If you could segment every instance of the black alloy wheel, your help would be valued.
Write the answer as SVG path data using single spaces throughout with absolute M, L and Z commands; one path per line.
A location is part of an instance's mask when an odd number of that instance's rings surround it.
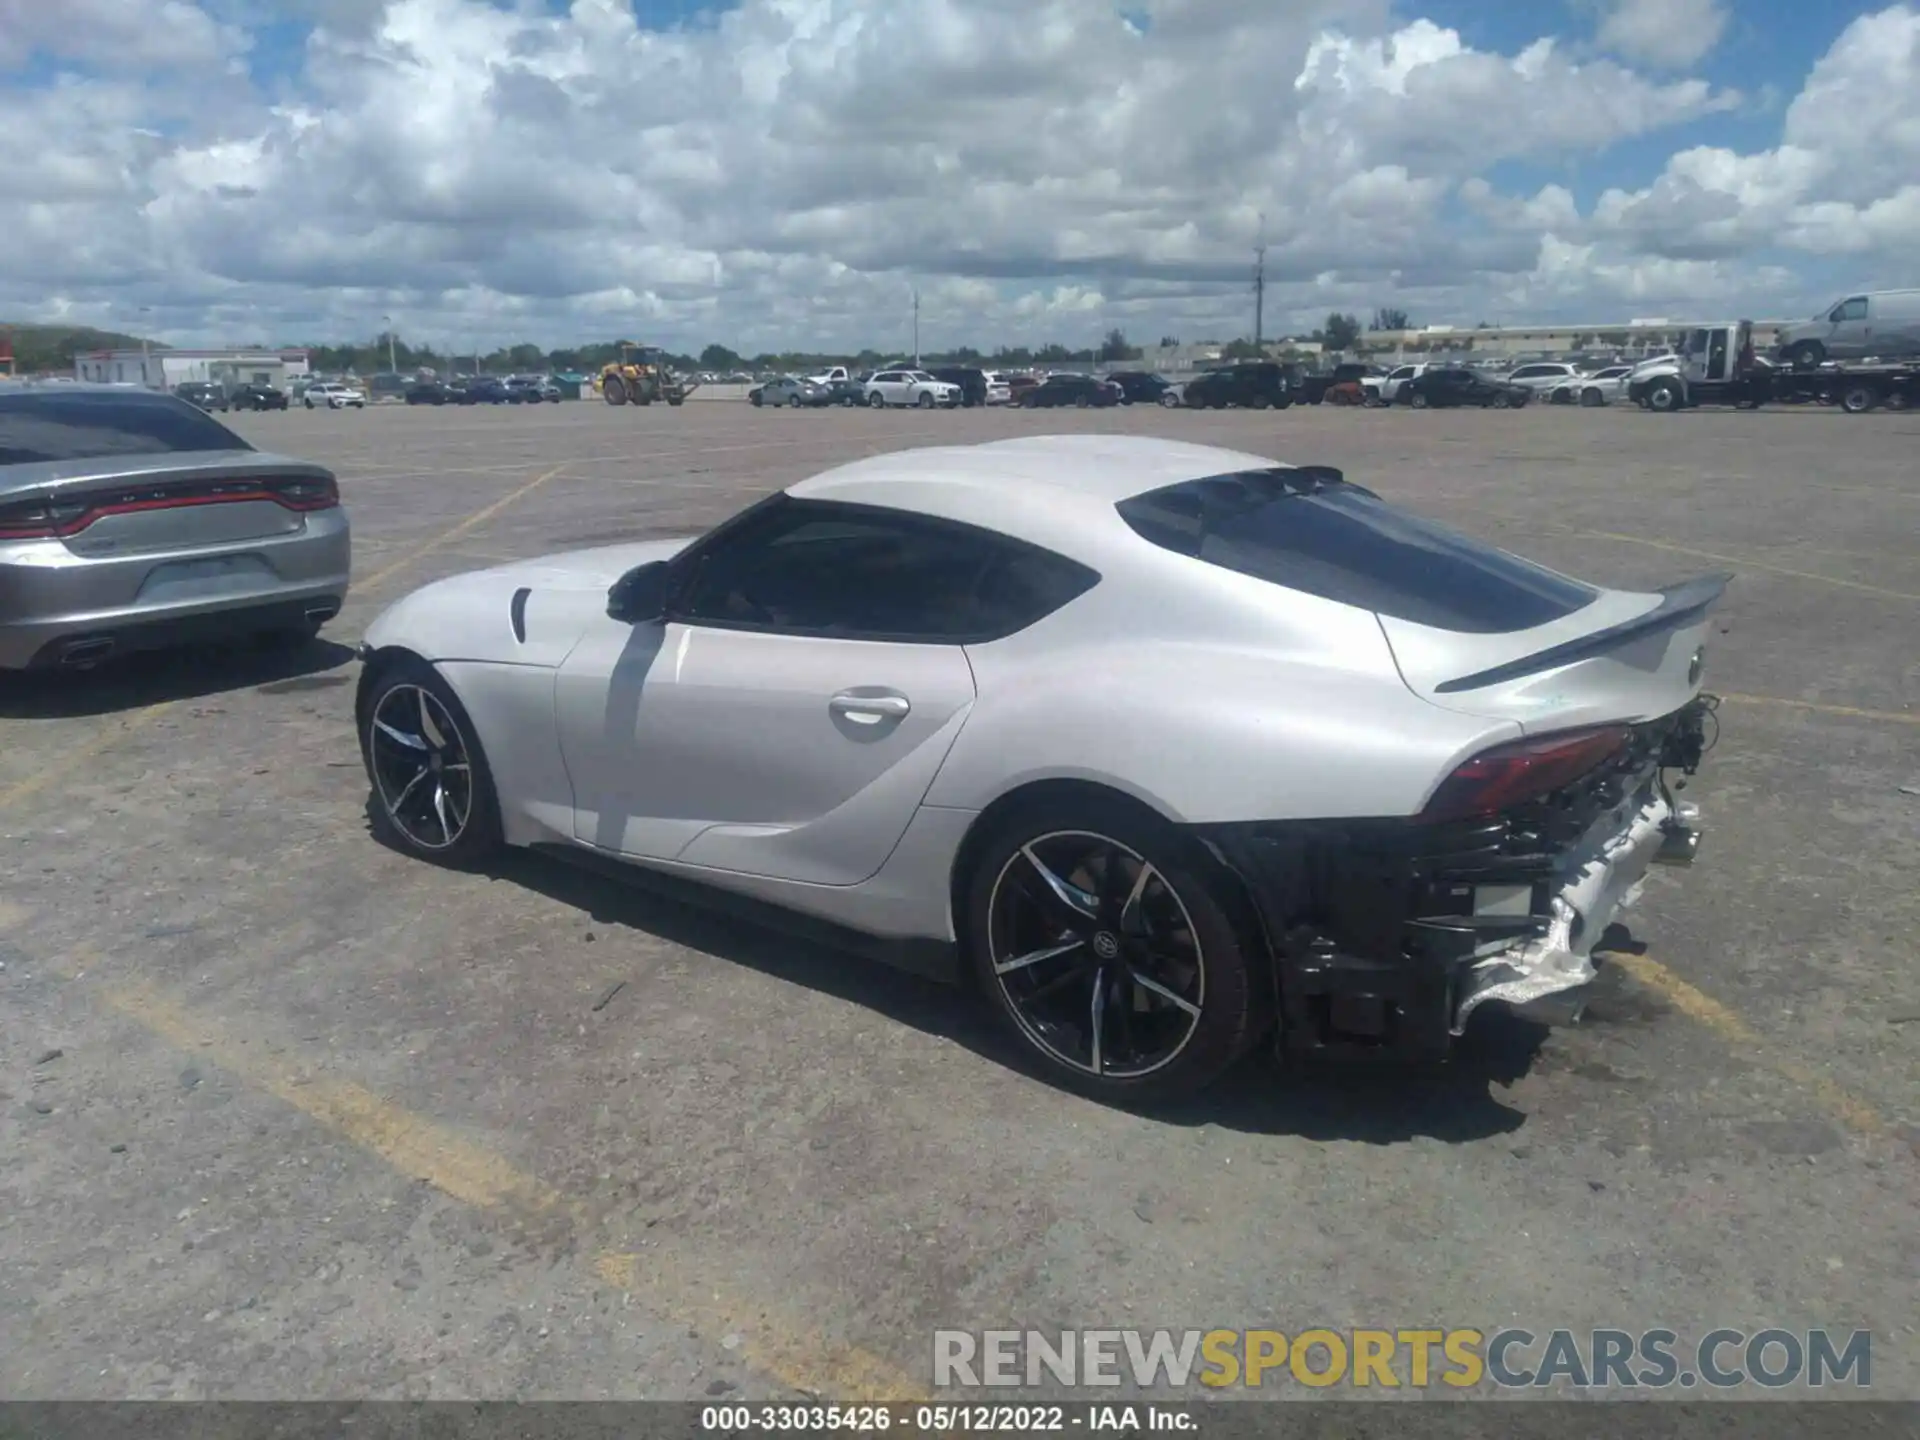
M 1084 1093 L 1108 1100 L 1162 1098 L 1192 1093 L 1211 1081 L 1257 1038 L 1257 1022 L 1265 1012 L 1226 886 L 1170 827 L 1125 805 L 1090 804 L 1033 811 L 1002 827 L 983 850 L 969 889 L 967 940 L 976 976 L 1012 1032 L 1055 1078 Z
M 473 864 L 502 843 L 498 804 L 486 763 L 466 710 L 438 672 L 424 662 L 408 656 L 389 665 L 375 678 L 362 718 L 361 748 L 372 789 L 372 814 L 382 836 L 414 856 L 456 866 Z

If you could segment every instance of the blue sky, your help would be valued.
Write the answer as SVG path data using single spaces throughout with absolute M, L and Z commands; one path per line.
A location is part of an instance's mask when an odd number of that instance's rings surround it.
M 1388 303 L 1431 323 L 1493 317 L 1583 320 L 1699 308 L 1797 316 L 1834 290 L 1920 283 L 1920 0 L 914 0 L 911 7 L 839 0 L 637 0 L 621 15 L 565 0 L 172 0 L 168 25 L 153 24 L 153 0 L 52 0 L 15 11 L 0 39 L 0 114 L 14 159 L 0 168 L 0 204 L 19 217 L 0 282 L 0 315 L 126 322 L 131 313 L 183 343 L 241 328 L 282 336 L 371 331 L 388 312 L 451 335 L 503 329 L 560 342 L 612 328 L 682 341 L 859 343 L 917 285 L 926 329 L 966 343 L 1095 336 L 1108 325 L 1161 333 L 1237 334 L 1256 213 L 1269 215 L 1269 320 L 1284 327 Z M 1541 65 L 1517 58 L 1547 36 L 1555 50 Z M 1140 35 L 1111 22 L 1159 13 Z

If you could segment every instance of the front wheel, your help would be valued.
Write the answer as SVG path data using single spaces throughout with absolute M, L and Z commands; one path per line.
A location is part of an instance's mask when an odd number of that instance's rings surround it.
M 868 401 L 869 408 L 876 409 L 884 409 L 886 403 L 883 396 L 880 393 L 876 392 L 869 396 Z
M 1179 408 L 1181 404 L 1181 399 L 1176 393 L 1169 391 L 1162 394 L 1158 403 L 1165 408 Z
M 919 395 L 916 404 L 919 409 L 933 409 L 936 403 L 934 395 L 930 392 L 924 392 Z
M 1682 396 L 1678 386 L 1670 381 L 1662 380 L 1649 387 L 1646 398 L 1646 404 L 1650 410 L 1660 413 L 1672 413 L 1680 408 Z
M 1410 407 L 1417 410 L 1424 410 L 1430 407 L 1430 401 L 1424 392 L 1416 391 L 1409 398 L 1408 402 Z
M 379 836 L 411 856 L 457 867 L 473 865 L 501 846 L 502 836 L 497 797 L 474 726 L 459 698 L 438 672 L 426 662 L 408 655 L 385 666 L 375 679 L 359 717 L 363 757 L 372 790 L 370 810 Z
M 985 840 L 967 886 L 966 945 L 975 974 L 1010 1033 L 1059 1083 L 1102 1100 L 1141 1101 L 1193 1094 L 1213 1080 L 1256 1041 L 1266 1014 L 1248 939 L 1234 919 L 1232 890 L 1207 857 L 1158 817 L 1120 801 L 1090 798 L 1040 804 L 1011 815 Z
M 1598 408 L 1605 404 L 1604 396 L 1597 389 L 1589 389 L 1582 392 L 1579 404 L 1585 408 Z

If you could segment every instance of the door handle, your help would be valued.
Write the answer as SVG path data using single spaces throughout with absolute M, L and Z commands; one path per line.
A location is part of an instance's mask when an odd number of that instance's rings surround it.
M 829 702 L 830 712 L 864 723 L 876 723 L 881 720 L 903 718 L 910 712 L 911 706 L 907 697 L 896 694 L 865 695 L 852 692 L 843 692 L 833 696 Z

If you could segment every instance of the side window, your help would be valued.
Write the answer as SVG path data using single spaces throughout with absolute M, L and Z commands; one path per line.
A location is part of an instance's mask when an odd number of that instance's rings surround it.
M 1868 301 L 1866 297 L 1852 297 L 1842 302 L 1832 313 L 1830 318 L 1836 322 L 1860 321 L 1867 318 L 1868 310 Z
M 981 643 L 1017 632 L 1065 604 L 1098 582 L 1098 574 L 1060 555 L 977 528 L 889 510 L 790 500 L 771 508 L 762 521 L 725 537 L 700 561 L 675 609 L 677 617 L 689 623 L 807 635 L 922 643 Z

